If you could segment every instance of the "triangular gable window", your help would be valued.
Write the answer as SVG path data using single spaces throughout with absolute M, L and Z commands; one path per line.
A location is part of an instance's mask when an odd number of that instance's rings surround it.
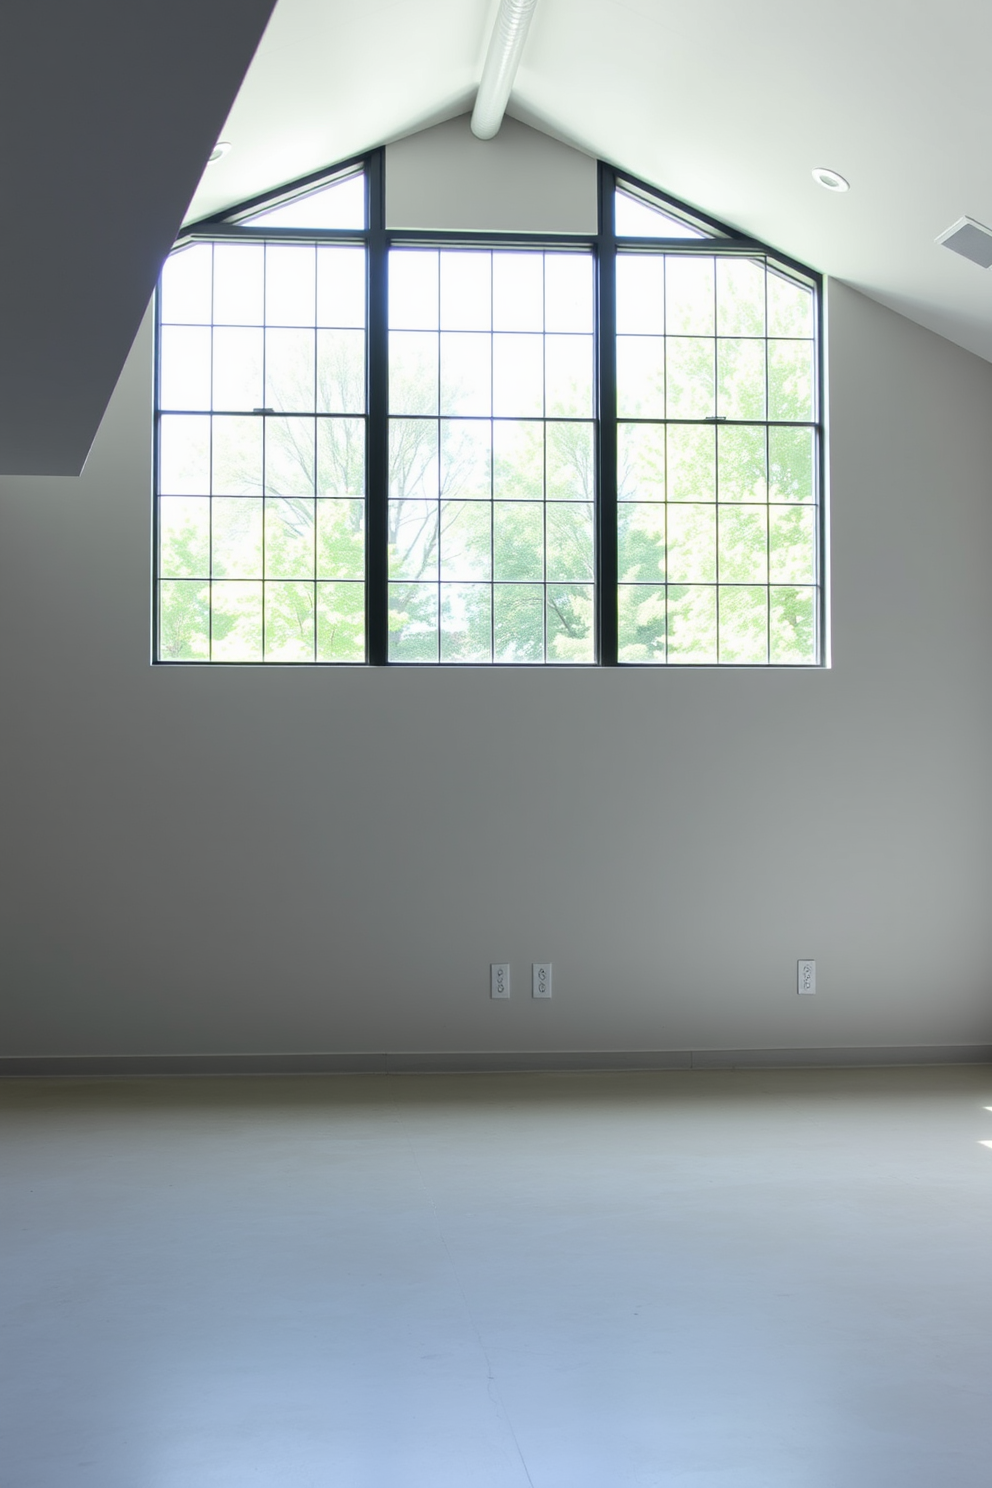
M 363 173 L 357 173 L 324 185 L 305 194 L 299 195 L 256 214 L 238 219 L 241 226 L 345 230 L 365 228 L 365 179 Z
M 715 235 L 695 226 L 684 219 L 665 211 L 661 207 L 650 204 L 646 199 L 619 188 L 615 193 L 615 233 L 619 236 L 645 237 L 667 239 L 706 239 Z

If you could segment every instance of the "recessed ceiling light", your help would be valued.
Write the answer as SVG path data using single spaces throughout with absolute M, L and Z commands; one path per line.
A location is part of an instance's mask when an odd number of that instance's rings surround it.
M 826 189 L 835 192 L 845 192 L 849 190 L 849 181 L 837 172 L 827 168 L 817 167 L 812 170 L 813 179 L 820 185 Z
M 208 158 L 209 164 L 218 160 L 228 153 L 232 147 L 229 141 L 218 141 Z

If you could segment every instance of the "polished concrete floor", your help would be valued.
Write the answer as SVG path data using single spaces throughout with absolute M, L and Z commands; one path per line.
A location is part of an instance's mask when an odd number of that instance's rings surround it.
M 432 1076 L 9 1082 L 0 1087 L 0 1154 L 3 1314 L 0 1475 L 3 1488 L 686 1488 L 990 1488 L 992 1474 L 992 1069 L 730 1072 L 630 1075 Z

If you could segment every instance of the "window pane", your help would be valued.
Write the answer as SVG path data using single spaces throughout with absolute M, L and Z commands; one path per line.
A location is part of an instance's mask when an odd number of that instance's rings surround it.
M 700 586 L 670 585 L 668 589 L 668 659 L 670 664 L 712 664 L 718 661 L 717 645 L 716 586 Z
M 766 501 L 767 495 L 765 453 L 766 431 L 764 427 L 753 429 L 729 426 L 718 429 L 718 488 L 720 502 L 743 501 Z
M 320 662 L 363 662 L 366 656 L 365 633 L 365 585 L 360 583 L 318 583 L 316 587 L 316 659 Z
M 215 581 L 211 585 L 212 615 L 212 634 L 211 659 L 215 661 L 238 662 L 260 662 L 263 658 L 263 585 L 258 582 Z
M 615 194 L 615 231 L 618 236 L 641 236 L 661 238 L 704 238 L 706 234 L 664 211 L 660 205 L 656 206 L 619 188 Z
M 738 587 L 731 585 L 721 585 L 719 593 L 719 662 L 734 664 L 760 665 L 767 661 L 768 639 L 768 605 L 767 590 L 762 587 Z
M 256 417 L 221 416 L 212 419 L 213 467 L 212 495 L 261 495 L 263 490 L 263 419 Z
M 389 255 L 389 325 L 392 330 L 432 330 L 437 328 L 439 321 L 439 256 L 436 251 L 422 250 L 392 250 Z
M 489 580 L 491 576 L 492 508 L 489 502 L 468 502 L 455 500 L 442 502 L 440 509 L 440 576 L 442 580 Z
M 265 502 L 265 577 L 270 578 L 313 578 L 315 569 L 315 504 L 313 500 L 302 499 L 267 498 Z
M 593 288 L 593 260 L 591 254 L 551 253 L 545 255 L 545 330 L 550 333 L 592 333 L 594 301 Z
M 365 225 L 365 174 L 356 174 L 322 187 L 277 206 L 257 213 L 242 220 L 253 225 L 326 229 L 362 229 Z
M 794 421 L 812 421 L 814 416 L 813 403 L 813 343 L 802 341 L 769 340 L 768 346 L 768 417 L 773 420 Z
M 543 584 L 496 584 L 493 589 L 494 660 L 505 663 L 528 663 L 543 662 L 545 657 L 544 629 L 545 625 Z
M 666 575 L 666 512 L 663 504 L 629 504 L 624 505 L 619 515 L 618 538 L 618 573 L 621 584 L 626 583 L 663 580 Z
M 648 334 L 663 334 L 665 330 L 664 271 L 665 257 L 658 254 L 628 254 L 618 254 L 616 265 L 617 329 L 619 333 Z
M 538 335 L 501 333 L 493 335 L 492 362 L 492 413 L 499 417 L 542 417 L 543 411 L 544 356 L 543 337 Z
M 265 494 L 284 496 L 313 496 L 315 492 L 315 419 L 299 418 L 265 418 Z
M 317 326 L 344 328 L 364 328 L 366 300 L 366 256 L 364 248 L 323 245 L 317 247 Z
M 595 563 L 594 519 L 592 505 L 584 503 L 556 503 L 548 505 L 546 513 L 546 547 L 547 577 L 550 582 L 591 581 L 594 577 Z
M 667 417 L 683 419 L 714 417 L 715 412 L 714 361 L 715 342 L 711 339 L 668 336 L 666 343 Z
M 315 593 L 313 583 L 289 583 L 269 582 L 264 587 L 264 617 L 265 623 L 264 654 L 266 662 L 303 663 L 315 661 Z
M 163 269 L 161 287 L 161 318 L 164 323 L 210 324 L 212 312 L 212 244 L 196 244 L 174 253 L 168 258 Z
M 668 578 L 677 583 L 716 582 L 716 509 L 713 505 L 671 504 L 668 509 L 667 522 L 668 554 Z
M 812 288 L 797 282 L 781 272 L 770 267 L 767 280 L 768 298 L 768 332 L 771 337 L 787 337 L 812 338 L 814 334 L 814 304 Z
M 717 403 L 719 416 L 737 420 L 756 420 L 765 418 L 765 342 L 757 339 L 719 339 L 717 343 L 718 382 Z
M 211 404 L 210 351 L 211 330 L 207 327 L 177 326 L 163 326 L 161 331 L 160 394 L 160 405 L 163 409 L 190 410 L 208 410 Z
M 210 502 L 208 497 L 162 497 L 159 508 L 159 573 L 164 578 L 207 578 L 210 573 Z
M 162 580 L 159 585 L 158 645 L 160 659 L 167 661 L 207 661 L 210 655 L 210 619 L 209 584 L 199 581 L 182 581 Z
M 389 657 L 390 661 L 430 663 L 438 660 L 439 645 L 438 628 L 438 590 L 435 584 L 413 584 L 391 583 L 389 587 Z
M 735 505 L 719 507 L 718 527 L 719 535 L 718 568 L 721 583 L 766 583 L 768 576 L 768 519 L 766 506 Z
M 540 332 L 544 326 L 544 255 L 537 253 L 500 253 L 493 254 L 492 268 L 493 312 L 493 328 L 498 331 L 521 331 Z
M 666 661 L 666 591 L 663 585 L 638 584 L 634 585 L 621 585 L 618 595 L 618 630 L 619 658 L 621 662 L 662 663 Z
M 763 261 L 729 257 L 716 260 L 717 333 L 721 336 L 763 337 L 765 333 L 765 270 Z
M 491 495 L 492 480 L 491 466 L 492 425 L 489 420 L 460 419 L 440 421 L 440 493 L 446 497 L 488 501 Z
M 428 332 L 391 331 L 389 337 L 389 396 L 391 412 L 401 414 L 436 414 L 438 410 L 439 356 L 439 341 L 436 333 Z
M 487 334 L 464 332 L 442 332 L 440 336 L 440 413 L 448 415 L 459 414 L 468 416 L 489 415 L 492 405 L 491 364 L 491 337 Z
M 245 498 L 225 497 L 212 500 L 212 574 L 214 578 L 245 579 L 261 578 L 263 566 L 263 502 L 261 498 Z
M 215 324 L 250 325 L 261 326 L 264 318 L 264 248 L 261 244 L 214 244 L 214 275 L 213 318 Z
M 770 612 L 770 661 L 779 664 L 811 664 L 816 658 L 816 592 L 813 588 L 773 587 L 769 590 Z
M 561 663 L 590 664 L 595 660 L 594 631 L 594 591 L 592 585 L 549 585 L 547 591 L 547 659 Z
M 770 516 L 769 552 L 770 576 L 773 582 L 791 584 L 813 584 L 816 575 L 814 512 L 810 506 L 795 505 L 772 508 Z
M 592 423 L 564 422 L 550 422 L 545 426 L 546 438 L 546 496 L 549 501 L 595 500 L 595 459 L 594 429 Z
M 548 335 L 545 339 L 545 407 L 548 418 L 570 417 L 589 418 L 593 412 L 593 337 Z
M 455 251 L 444 251 L 440 253 L 439 322 L 441 330 L 490 331 L 492 322 L 492 293 L 491 254 L 487 252 Z
M 666 332 L 670 335 L 709 337 L 715 335 L 715 260 L 709 257 L 669 255 L 666 260 Z
M 316 401 L 317 412 L 338 413 L 363 413 L 365 409 L 365 334 L 363 330 L 317 330 Z
M 213 407 L 219 411 L 250 412 L 263 406 L 263 331 L 259 328 L 231 327 L 216 327 L 213 332 Z
M 438 495 L 438 426 L 435 420 L 417 420 L 391 419 L 390 424 L 390 496 L 395 499 L 417 497 L 435 500 Z
M 618 412 L 621 417 L 663 418 L 665 414 L 665 340 L 659 336 L 618 336 L 617 341 L 617 392 Z
M 660 424 L 622 424 L 618 425 L 618 500 L 623 501 L 661 501 L 665 499 L 665 426 Z
M 159 489 L 162 494 L 207 494 L 210 490 L 210 419 L 206 416 L 162 415 L 160 423 Z
M 544 507 L 542 503 L 496 502 L 493 507 L 493 556 L 494 578 L 498 580 L 544 580 Z
M 316 251 L 313 245 L 270 245 L 266 245 L 265 283 L 265 317 L 267 325 L 282 326 L 314 326 L 316 319 Z
M 715 471 L 715 432 L 713 428 L 685 426 L 670 426 L 667 431 L 667 492 L 669 501 L 714 501 L 716 496 Z
M 318 496 L 362 496 L 365 492 L 365 452 L 366 432 L 364 419 L 322 418 L 317 420 L 317 452 L 316 491 Z
M 491 589 L 489 584 L 467 584 L 443 583 L 440 587 L 440 657 L 441 661 L 489 662 L 491 658 Z
M 389 571 L 392 578 L 414 580 L 436 580 L 438 576 L 438 502 L 408 499 L 389 502 Z
M 318 579 L 363 580 L 365 573 L 365 501 L 350 499 L 318 499 L 316 503 L 316 559 Z
M 315 405 L 315 332 L 311 329 L 268 329 L 265 333 L 265 405 L 279 412 L 313 412 Z
M 814 432 L 809 429 L 771 428 L 769 432 L 769 472 L 770 480 L 769 499 L 774 502 L 810 502 L 815 499 L 814 470 Z
M 500 420 L 493 423 L 494 495 L 504 500 L 526 500 L 541 499 L 544 494 L 544 425 L 538 422 Z

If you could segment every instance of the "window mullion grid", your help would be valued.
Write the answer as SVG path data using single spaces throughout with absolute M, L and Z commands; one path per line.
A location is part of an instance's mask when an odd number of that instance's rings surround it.
M 598 658 L 601 665 L 616 666 L 618 661 L 618 611 L 617 452 L 618 447 L 616 361 L 616 238 L 614 226 L 615 173 L 610 166 L 599 163 L 599 230 L 596 242 L 597 278 L 598 282 L 596 328 L 598 400 L 597 444 L 597 488 L 596 599 Z
M 389 469 L 388 373 L 388 249 L 385 229 L 383 155 L 380 149 L 369 158 L 367 174 L 368 190 L 367 326 L 366 491 L 366 557 L 367 661 L 374 666 L 388 662 L 388 491 Z

